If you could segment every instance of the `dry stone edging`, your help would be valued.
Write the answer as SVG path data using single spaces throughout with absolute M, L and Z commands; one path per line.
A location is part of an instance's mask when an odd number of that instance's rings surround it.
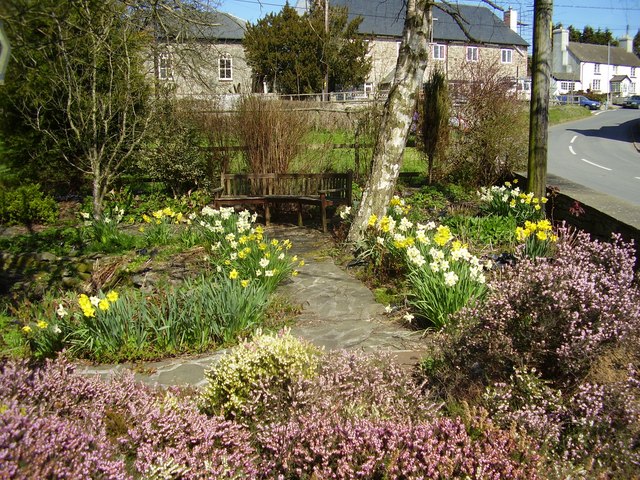
M 299 274 L 286 284 L 279 287 L 279 291 L 302 305 L 302 310 L 291 329 L 292 335 L 303 338 L 326 350 L 336 350 L 343 349 L 370 352 L 382 351 L 391 352 L 400 364 L 408 367 L 417 364 L 425 349 L 420 332 L 411 331 L 395 323 L 385 315 L 384 307 L 375 301 L 373 294 L 363 283 L 335 264 L 331 258 L 321 256 L 322 250 L 333 245 L 331 237 L 315 230 L 285 225 L 270 226 L 266 233 L 270 238 L 289 239 L 294 244 L 290 252 L 306 261 Z M 186 385 L 201 387 L 207 383 L 203 372 L 226 352 L 222 350 L 209 355 L 182 357 L 131 365 L 78 366 L 77 370 L 80 374 L 107 377 L 128 369 L 133 371 L 136 379 L 146 384 L 167 386 Z

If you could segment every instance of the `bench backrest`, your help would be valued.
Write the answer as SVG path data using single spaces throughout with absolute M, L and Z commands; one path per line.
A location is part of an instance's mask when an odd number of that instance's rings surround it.
M 327 191 L 327 198 L 333 199 L 334 203 L 351 204 L 352 196 L 352 172 L 347 173 L 319 173 L 315 174 L 299 173 L 275 174 L 222 174 L 222 196 L 255 196 L 276 195 L 309 196 L 319 195 L 323 191 Z

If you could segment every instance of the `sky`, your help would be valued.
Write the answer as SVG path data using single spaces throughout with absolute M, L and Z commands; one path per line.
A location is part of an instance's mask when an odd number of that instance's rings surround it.
M 553 24 L 562 23 L 565 27 L 572 25 L 580 30 L 588 24 L 595 29 L 603 29 L 608 28 L 612 31 L 615 38 L 619 38 L 628 32 L 632 38 L 640 28 L 640 0 L 554 0 L 553 13 Z M 287 0 L 218 0 L 221 4 L 219 9 L 254 23 L 259 19 L 272 12 L 276 13 L 280 11 Z M 520 27 L 520 35 L 531 44 L 533 28 L 533 0 L 495 0 L 492 2 L 506 9 L 510 6 L 518 11 L 520 21 L 526 25 Z M 480 0 L 474 1 L 460 1 L 459 3 L 481 5 L 488 5 Z M 295 5 L 296 0 L 290 0 L 290 5 Z M 501 12 L 494 10 L 500 17 Z

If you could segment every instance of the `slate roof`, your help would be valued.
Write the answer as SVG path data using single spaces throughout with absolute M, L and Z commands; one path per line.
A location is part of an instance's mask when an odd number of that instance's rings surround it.
M 190 39 L 195 40 L 222 41 L 226 40 L 237 41 L 241 41 L 244 37 L 247 25 L 247 21 L 230 14 L 218 11 L 194 11 L 183 15 L 180 19 L 169 15 L 165 23 L 171 37 L 172 28 L 175 32 L 184 32 L 183 34 Z M 193 21 L 186 21 L 187 17 Z
M 521 46 L 525 48 L 529 44 L 508 26 L 490 10 L 484 6 L 470 5 L 456 5 L 463 23 L 473 39 L 469 39 L 455 21 L 453 17 L 437 7 L 433 7 L 434 28 L 433 37 L 435 41 L 442 41 L 472 43 L 483 43 Z M 404 0 L 331 0 L 331 6 L 347 6 L 350 20 L 360 15 L 363 19 L 359 31 L 363 33 L 386 37 L 401 37 L 403 29 L 406 8 Z
M 569 52 L 580 62 L 582 62 L 640 67 L 640 59 L 635 54 L 628 52 L 623 47 L 610 47 L 610 53 L 608 45 L 596 45 L 573 42 L 569 42 L 568 47 Z
M 580 77 L 578 73 L 568 72 L 555 72 L 551 75 L 555 80 L 560 81 L 570 81 L 579 82 L 581 81 Z
M 621 82 L 626 79 L 630 81 L 630 78 L 626 75 L 614 75 L 613 77 L 612 75 L 610 82 L 612 82 L 616 83 Z

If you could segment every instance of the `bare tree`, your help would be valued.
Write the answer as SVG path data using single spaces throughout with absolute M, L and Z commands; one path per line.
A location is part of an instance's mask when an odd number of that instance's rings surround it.
M 402 40 L 393 82 L 384 109 L 380 131 L 374 148 L 373 159 L 373 169 L 359 207 L 348 235 L 348 241 L 357 242 L 366 228 L 371 215 L 383 215 L 392 197 L 400 169 L 406 141 L 413 118 L 418 89 L 421 85 L 428 59 L 428 43 L 431 27 L 431 8 L 434 2 L 430 0 L 408 0 Z

